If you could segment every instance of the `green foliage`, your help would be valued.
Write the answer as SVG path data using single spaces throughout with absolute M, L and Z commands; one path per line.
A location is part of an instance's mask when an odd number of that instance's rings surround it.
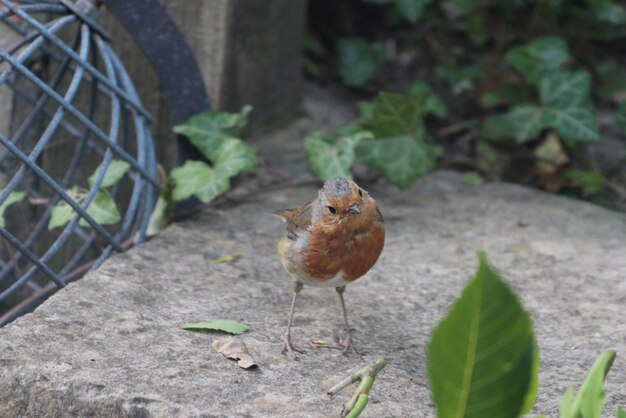
M 184 165 L 173 170 L 171 176 L 175 182 L 171 197 L 173 201 L 181 201 L 194 196 L 204 203 L 208 203 L 221 194 L 229 190 L 231 178 L 241 173 L 253 171 L 259 161 L 255 150 L 239 138 L 248 121 L 248 116 L 251 110 L 251 106 L 244 106 L 240 113 L 232 113 L 209 111 L 192 117 L 182 124 L 175 127 L 173 131 L 187 136 L 190 140 L 208 160 L 210 164 L 200 161 L 187 161 Z
M 433 397 L 440 418 L 453 417 L 516 417 L 530 409 L 534 401 L 536 386 L 536 366 L 538 353 L 534 338 L 531 319 L 516 297 L 495 271 L 488 265 L 485 254 L 480 254 L 479 267 L 474 277 L 465 288 L 461 296 L 454 304 L 447 315 L 434 330 L 427 349 L 427 367 Z
M 523 75 L 527 82 L 534 84 L 538 83 L 541 76 L 549 72 L 562 69 L 567 62 L 571 59 L 568 47 L 566 41 L 560 37 L 542 37 L 536 39 L 524 46 L 519 46 L 509 49 L 505 56 L 505 61 Z
M 408 187 L 420 176 L 434 169 L 439 151 L 427 142 L 424 121 L 428 114 L 445 115 L 447 110 L 443 103 L 426 83 L 416 83 L 408 89 L 405 94 L 380 93 L 375 100 L 360 104 L 361 116 L 353 123 L 339 132 L 330 139 L 319 133 L 311 133 L 305 140 L 305 146 L 311 171 L 322 180 L 338 176 L 350 176 L 350 169 L 353 164 L 358 162 L 377 170 L 396 186 L 403 189 Z
M 498 115 L 487 118 L 485 131 L 493 138 L 495 133 L 514 137 L 520 144 L 537 138 L 544 129 L 552 127 L 561 137 L 575 141 L 582 142 L 595 141 L 599 136 L 599 130 L 594 108 L 590 98 L 590 77 L 587 72 L 580 70 L 575 72 L 562 71 L 550 72 L 541 76 L 538 83 L 539 99 L 539 104 L 523 104 L 515 106 L 503 117 Z M 507 121 L 510 128 L 506 129 L 502 124 L 507 125 Z
M 617 418 L 626 418 L 626 409 L 625 411 L 622 407 L 618 407 L 617 416 Z
M 246 325 L 233 320 L 227 320 L 221 319 L 211 321 L 186 324 L 180 326 L 181 329 L 193 331 L 215 331 L 238 335 L 246 332 L 250 327 Z
M 573 399 L 573 390 L 571 386 L 568 389 L 561 402 L 560 409 L 560 414 L 561 418 L 600 418 L 604 402 L 604 381 L 609 370 L 615 358 L 615 351 L 607 351 L 599 356 L 594 363 L 590 371 L 582 385 L 576 397 Z
M 379 4 L 393 4 L 397 12 L 407 21 L 411 23 L 416 23 L 422 16 L 426 8 L 433 0 L 362 0 L 365 2 Z
M 314 132 L 308 135 L 305 139 L 305 148 L 307 152 L 309 166 L 314 175 L 321 180 L 326 180 L 337 177 L 351 177 L 350 171 L 350 167 L 354 164 L 356 155 L 355 150 L 356 146 L 364 139 L 373 139 L 372 133 L 367 131 L 359 131 L 346 135 L 338 135 L 335 139 L 328 138 L 319 132 Z
M 0 206 L 0 228 L 5 228 L 5 219 L 4 214 L 7 208 L 13 204 L 17 203 L 23 200 L 25 196 L 24 192 L 13 191 L 9 193 L 9 194 L 5 200 Z M 0 194 L 2 191 L 0 189 Z
M 605 187 L 605 178 L 599 171 L 593 170 L 588 170 L 570 169 L 563 174 L 563 179 L 571 182 L 582 190 L 583 196 L 589 196 L 597 194 L 603 191 Z
M 186 136 L 191 142 L 209 161 L 213 161 L 218 148 L 225 140 L 233 138 L 235 139 L 239 138 L 248 122 L 248 115 L 252 110 L 252 106 L 244 106 L 239 113 L 232 113 L 212 111 L 208 111 L 194 116 L 183 123 L 174 127 L 174 132 Z
M 129 164 L 124 161 L 116 160 L 112 160 L 109 165 L 101 183 L 94 197 L 85 211 L 100 225 L 108 225 L 117 223 L 122 219 L 115 201 L 106 189 L 115 185 L 121 180 L 129 168 Z M 64 226 L 72 220 L 76 213 L 72 207 L 64 200 L 60 200 L 52 209 L 48 225 L 49 230 Z M 78 204 L 83 203 L 88 195 L 88 191 L 75 185 L 66 193 Z M 89 186 L 93 187 L 103 166 L 99 165 L 88 179 Z M 86 227 L 90 226 L 86 220 L 81 218 L 79 222 L 79 226 Z
M 342 38 L 338 44 L 338 48 L 340 68 L 339 73 L 344 83 L 349 86 L 356 87 L 361 86 L 371 80 L 376 74 L 385 57 L 385 45 L 379 42 L 369 42 L 361 38 Z
M 472 90 L 476 87 L 476 83 L 482 75 L 482 69 L 477 65 L 456 66 L 454 63 L 446 63 L 436 67 L 435 72 L 436 76 L 448 82 L 454 95 L 458 95 Z
M 461 178 L 462 183 L 466 185 L 473 186 L 479 186 L 483 184 L 484 183 L 484 179 L 478 173 L 474 172 L 464 172 Z
M 202 161 L 187 161 L 183 166 L 175 168 L 171 173 L 171 177 L 174 179 L 176 186 L 173 191 L 172 197 L 174 201 L 181 201 L 189 198 L 195 196 L 204 203 L 208 203 L 214 199 L 219 195 L 227 191 L 230 187 L 230 183 L 227 176 Z
M 119 182 L 130 167 L 130 164 L 125 161 L 119 160 L 112 160 L 109 165 L 100 185 L 100 188 L 105 188 L 110 187 L 114 185 Z M 102 163 L 87 180 L 90 187 L 96 182 L 102 168 Z

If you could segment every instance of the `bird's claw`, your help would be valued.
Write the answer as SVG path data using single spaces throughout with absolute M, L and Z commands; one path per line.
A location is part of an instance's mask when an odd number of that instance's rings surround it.
M 292 356 L 295 358 L 295 352 L 302 354 L 305 354 L 306 352 L 295 347 L 292 342 L 290 333 L 286 332 L 282 334 L 281 339 L 281 343 L 282 347 L 281 350 L 281 354 L 285 354 L 287 352 Z
M 346 336 L 340 343 L 342 347 L 342 354 L 347 354 L 350 350 L 360 358 L 362 358 L 362 356 L 368 353 L 363 352 L 363 353 L 359 352 L 354 346 L 352 338 L 350 333 L 349 332 Z

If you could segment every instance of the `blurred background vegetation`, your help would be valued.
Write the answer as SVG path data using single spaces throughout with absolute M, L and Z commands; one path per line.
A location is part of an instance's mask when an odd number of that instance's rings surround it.
M 372 168 L 403 189 L 420 176 L 438 167 L 465 170 L 464 181 L 475 185 L 491 179 L 504 179 L 587 200 L 619 210 L 626 210 L 626 55 L 626 11 L 623 2 L 608 0 L 501 0 L 355 0 L 336 2 L 310 0 L 304 66 L 308 78 L 322 85 L 348 91 L 359 102 L 360 118 L 330 137 L 313 132 L 306 140 L 311 170 L 320 178 L 341 175 L 361 164 Z

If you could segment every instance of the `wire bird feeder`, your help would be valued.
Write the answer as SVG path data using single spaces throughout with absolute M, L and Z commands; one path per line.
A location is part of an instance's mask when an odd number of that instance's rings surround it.
M 4 213 L 5 227 L 0 228 L 0 326 L 22 313 L 29 311 L 55 291 L 100 265 L 113 251 L 122 252 L 132 244 L 143 240 L 158 191 L 154 148 L 148 125 L 150 116 L 142 106 L 125 68 L 107 42 L 107 35 L 95 22 L 97 11 L 91 2 L 81 1 L 75 4 L 64 0 L 16 1 L 0 0 L 0 146 L 0 207 L 14 191 L 24 192 L 26 197 L 8 207 Z M 119 159 L 130 165 L 121 180 L 107 189 L 121 215 L 118 222 L 106 225 L 97 222 L 88 209 L 103 186 L 104 175 L 110 165 Z M 68 224 L 49 230 L 52 209 L 60 202 L 66 202 L 67 209 L 75 211 Z M 67 191 L 73 187 L 82 189 L 82 200 L 74 200 Z M 87 180 L 100 165 L 98 174 Z

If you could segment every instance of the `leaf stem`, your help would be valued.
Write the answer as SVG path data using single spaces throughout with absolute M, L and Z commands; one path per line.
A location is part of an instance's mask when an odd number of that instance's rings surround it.
M 383 358 L 379 358 L 374 363 L 363 367 L 354 372 L 348 377 L 344 379 L 327 391 L 328 394 L 332 396 L 351 384 L 360 380 L 361 382 L 359 386 L 354 393 L 350 400 L 346 402 L 341 413 L 341 417 L 355 418 L 359 416 L 369 401 L 369 391 L 371 390 L 377 374 L 385 367 L 387 361 Z

